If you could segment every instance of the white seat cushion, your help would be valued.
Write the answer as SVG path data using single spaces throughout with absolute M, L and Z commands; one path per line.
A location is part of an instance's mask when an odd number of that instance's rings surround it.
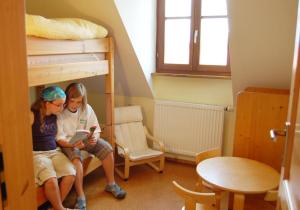
M 145 149 L 147 150 L 139 151 L 131 152 L 129 155 L 129 159 L 135 161 L 139 160 L 146 159 L 153 157 L 159 156 L 163 154 L 161 151 L 154 150 L 150 149 Z

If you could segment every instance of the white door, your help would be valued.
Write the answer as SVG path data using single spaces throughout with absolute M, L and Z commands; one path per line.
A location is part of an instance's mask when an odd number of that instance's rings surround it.
M 290 93 L 289 110 L 288 112 L 286 145 L 281 174 L 281 178 L 279 192 L 279 198 L 277 204 L 277 209 L 288 210 L 300 210 L 300 99 L 299 95 L 300 71 L 300 41 L 299 43 L 300 35 L 300 14 L 298 14 L 297 25 L 296 39 L 295 46 L 294 59 L 292 77 Z M 298 8 L 298 13 L 300 12 L 300 4 Z

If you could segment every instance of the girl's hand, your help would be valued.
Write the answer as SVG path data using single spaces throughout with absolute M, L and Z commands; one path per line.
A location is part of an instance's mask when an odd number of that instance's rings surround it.
M 76 142 L 74 145 L 73 143 L 73 147 L 80 149 L 83 149 L 85 146 L 83 142 L 84 141 L 80 141 Z
M 92 136 L 88 139 L 88 143 L 93 146 L 94 145 L 96 145 L 97 141 L 95 137 L 93 136 Z

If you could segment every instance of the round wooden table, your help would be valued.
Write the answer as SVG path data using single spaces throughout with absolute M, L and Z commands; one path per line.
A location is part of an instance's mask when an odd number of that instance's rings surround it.
M 205 160 L 201 162 L 197 165 L 197 172 L 200 177 L 206 182 L 210 184 L 216 188 L 228 192 L 234 192 L 234 203 L 233 210 L 242 210 L 244 206 L 244 201 L 245 197 L 244 194 L 255 194 L 264 193 L 270 190 L 277 188 L 279 183 L 280 175 L 276 170 L 269 166 L 263 163 L 257 161 L 244 158 L 234 157 L 216 157 Z M 228 200 L 227 202 L 227 210 L 228 208 Z

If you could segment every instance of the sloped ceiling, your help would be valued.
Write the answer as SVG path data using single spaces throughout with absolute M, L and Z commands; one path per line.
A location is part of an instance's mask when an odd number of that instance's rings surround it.
M 144 73 L 134 50 L 116 7 L 114 1 L 110 0 L 53 0 L 26 0 L 27 13 L 32 14 L 41 15 L 49 18 L 60 17 L 77 17 L 86 19 L 105 26 L 109 30 L 109 35 L 114 37 L 115 41 L 115 93 L 118 95 L 153 98 L 153 95 L 151 89 L 147 81 Z M 87 84 L 88 88 L 94 91 L 99 91 L 103 85 L 99 84 L 100 78 L 89 78 Z
M 229 5 L 230 27 L 230 61 L 232 74 L 233 90 L 233 95 L 236 96 L 238 92 L 249 86 L 284 89 L 290 89 L 290 82 L 293 56 L 295 33 L 297 5 L 297 0 L 292 0 L 288 1 L 276 0 L 228 0 Z

